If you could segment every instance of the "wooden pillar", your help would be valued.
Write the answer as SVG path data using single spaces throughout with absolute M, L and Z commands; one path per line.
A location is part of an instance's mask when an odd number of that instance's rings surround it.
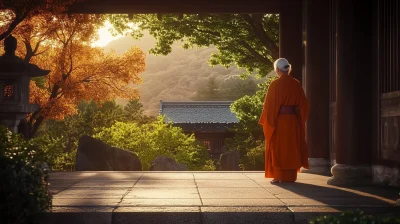
M 293 0 L 291 1 L 285 1 L 285 4 L 282 4 L 280 13 L 279 38 L 279 56 L 287 59 L 292 66 L 292 70 L 291 75 L 295 78 L 302 82 L 302 2 L 299 0 Z
M 372 36 L 374 35 L 372 31 L 372 0 L 337 0 L 337 96 L 337 115 L 335 135 L 336 135 L 336 163 L 331 169 L 333 176 L 328 180 L 328 184 L 337 185 L 357 185 L 370 183 L 371 179 L 371 168 L 370 163 L 373 144 L 372 128 L 375 120 L 373 110 L 374 110 L 373 99 L 374 90 L 372 81 L 374 77 L 372 55 Z
M 309 160 L 310 170 L 302 170 L 302 172 L 322 174 L 328 174 L 330 169 L 329 150 L 329 2 L 318 0 L 303 0 L 303 11 L 304 17 L 303 24 L 303 42 L 305 54 L 304 67 L 304 80 L 306 95 L 309 101 L 310 109 L 307 125 L 306 136 L 309 149 Z

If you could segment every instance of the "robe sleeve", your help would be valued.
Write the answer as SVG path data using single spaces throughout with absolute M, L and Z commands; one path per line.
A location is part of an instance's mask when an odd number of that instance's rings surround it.
M 301 87 L 301 99 L 299 107 L 300 113 L 301 123 L 305 128 L 305 124 L 307 120 L 309 111 L 309 104 L 308 100 L 305 95 L 304 91 Z
M 280 107 L 278 99 L 276 86 L 274 82 L 272 82 L 268 89 L 266 96 L 264 100 L 264 104 L 263 109 L 259 122 L 263 127 L 264 135 L 266 139 L 267 142 L 269 142 L 272 136 L 276 123 L 276 118 L 279 112 Z
M 301 146 L 302 162 L 302 166 L 307 169 L 309 169 L 308 154 L 308 147 L 306 143 L 305 134 L 305 127 L 308 116 L 309 110 L 309 104 L 308 100 L 305 95 L 304 91 L 302 87 L 300 87 L 301 94 L 300 92 L 301 99 L 300 97 L 299 111 L 298 115 L 299 117 L 301 128 L 302 148 Z

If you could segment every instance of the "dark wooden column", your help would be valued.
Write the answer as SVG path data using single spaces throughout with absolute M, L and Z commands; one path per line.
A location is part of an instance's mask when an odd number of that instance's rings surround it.
M 286 58 L 292 66 L 292 71 L 291 75 L 297 79 L 302 83 L 302 1 L 298 0 L 285 1 L 285 4 L 281 5 L 280 17 L 279 36 L 279 53 L 280 57 Z
M 328 180 L 328 184 L 337 185 L 350 185 L 368 183 L 371 181 L 371 169 L 370 164 L 373 141 L 372 130 L 375 119 L 373 115 L 374 106 L 373 103 L 373 77 L 372 44 L 372 36 L 374 35 L 372 31 L 372 0 L 337 0 L 337 99 L 337 115 L 335 135 L 336 135 L 336 164 L 332 168 L 333 177 Z
M 310 170 L 302 170 L 302 172 L 317 173 L 324 174 L 329 173 L 330 168 L 329 153 L 329 2 L 318 0 L 305 0 L 303 3 L 304 24 L 303 29 L 304 36 L 305 66 L 304 70 L 306 95 L 309 101 L 310 109 L 307 125 L 307 142 L 309 149 L 309 158 Z

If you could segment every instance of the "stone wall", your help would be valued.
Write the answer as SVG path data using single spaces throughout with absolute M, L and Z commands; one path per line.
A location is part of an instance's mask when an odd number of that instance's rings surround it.
M 398 168 L 392 168 L 385 166 L 377 165 L 373 165 L 372 167 L 373 183 L 376 184 L 393 186 L 400 187 L 400 169 Z

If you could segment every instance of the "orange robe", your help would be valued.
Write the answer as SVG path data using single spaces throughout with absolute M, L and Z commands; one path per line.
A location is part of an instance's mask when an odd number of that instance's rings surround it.
M 298 80 L 289 75 L 283 75 L 271 83 L 265 98 L 263 109 L 259 122 L 262 126 L 266 142 L 265 157 L 265 178 L 274 178 L 279 181 L 292 182 L 296 180 L 301 167 L 309 169 L 308 160 L 308 149 L 305 138 L 305 123 L 307 119 L 309 108 L 308 101 L 301 85 Z M 279 114 L 280 106 L 298 106 L 298 110 L 296 114 Z

